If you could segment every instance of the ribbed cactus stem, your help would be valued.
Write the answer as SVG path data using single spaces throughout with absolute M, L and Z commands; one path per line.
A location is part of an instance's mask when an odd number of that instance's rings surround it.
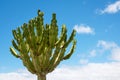
M 38 80 L 46 80 L 46 75 L 38 75 L 37 78 L 38 76 Z
M 10 47 L 10 50 L 13 56 L 17 57 L 15 58 L 20 58 L 22 61 L 24 66 L 32 73 L 37 75 L 38 79 L 39 80 L 46 80 L 46 75 L 54 70 L 60 63 L 63 60 L 69 59 L 73 53 L 76 45 L 76 42 L 74 38 L 75 34 L 75 30 L 73 30 L 69 38 L 67 38 L 67 30 L 65 25 L 62 25 L 62 28 L 60 37 L 58 37 L 58 27 L 56 18 L 56 14 L 55 13 L 52 15 L 52 19 L 50 24 L 44 24 L 44 20 L 43 18 L 44 14 L 39 9 L 38 12 L 38 16 L 30 20 L 29 21 L 28 23 L 24 23 L 21 27 L 19 27 L 15 30 L 12 31 L 14 38 L 12 41 L 12 43 L 13 47 Z M 73 44 L 71 48 L 69 53 L 67 55 L 66 53 L 66 49 L 72 41 Z

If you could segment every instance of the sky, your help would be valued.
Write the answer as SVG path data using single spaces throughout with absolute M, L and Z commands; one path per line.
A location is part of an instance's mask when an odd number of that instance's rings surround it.
M 74 28 L 76 30 L 76 34 L 75 38 L 77 41 L 77 43 L 75 51 L 71 58 L 69 60 L 63 61 L 61 63 L 53 72 L 48 74 L 47 76 L 47 80 L 119 80 L 120 78 L 120 35 L 119 37 L 120 31 L 120 0 L 47 0 L 49 1 L 41 0 L 0 0 L 0 55 L 0 80 L 35 80 L 36 76 L 28 72 L 24 66 L 23 65 L 21 60 L 16 58 L 12 56 L 9 50 L 9 47 L 12 46 L 11 42 L 13 38 L 12 34 L 12 30 L 15 29 L 20 26 L 24 23 L 28 23 L 28 21 L 36 16 L 37 16 L 37 10 L 40 9 L 43 13 L 44 11 L 44 24 L 48 23 L 49 24 L 51 20 L 52 14 L 52 13 L 56 13 L 57 17 L 58 27 L 59 25 L 59 31 L 61 31 L 61 27 L 64 23 L 66 25 L 69 37 L 71 33 Z

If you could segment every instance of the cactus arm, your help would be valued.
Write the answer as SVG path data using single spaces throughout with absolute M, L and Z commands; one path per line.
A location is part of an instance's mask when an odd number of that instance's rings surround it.
M 23 62 L 24 66 L 26 66 L 29 71 L 34 74 L 36 73 L 35 67 L 34 66 L 31 60 L 31 56 L 29 54 L 29 49 L 28 44 L 25 44 L 27 43 L 23 40 L 21 40 L 20 47 L 21 48 L 20 53 L 21 59 Z
M 17 54 L 15 50 L 11 47 L 10 46 L 10 50 L 13 56 L 17 57 L 15 58 L 20 58 L 20 55 Z
M 37 49 L 37 54 L 38 56 L 41 55 L 42 51 L 43 52 L 45 42 L 44 44 L 44 37 L 43 37 L 45 33 L 44 34 L 44 30 L 45 30 L 43 26 L 42 25 L 39 27 L 42 27 L 37 30 L 37 36 L 38 34 L 36 41 L 36 43 L 37 47 L 36 45 Z M 39 35 L 39 33 L 40 33 L 40 34 Z
M 37 57 L 33 54 L 31 54 L 32 61 L 31 61 L 34 67 L 34 68 L 37 73 L 40 72 L 41 72 L 41 66 L 40 68 L 41 65 L 39 59 L 39 57 Z
M 69 59 L 73 53 L 76 45 L 76 41 L 74 39 L 73 44 L 73 45 L 70 51 L 67 55 L 63 57 L 63 60 Z
M 39 9 L 38 11 L 38 15 L 36 19 L 35 17 L 35 23 L 36 29 L 36 33 L 38 37 L 37 40 L 38 38 L 38 42 L 40 42 L 42 38 L 42 35 L 44 30 L 43 25 L 44 25 L 43 22 L 44 24 L 43 20 L 44 22 L 43 15 L 44 15 L 42 11 L 41 13 Z
M 60 47 L 58 45 L 55 49 L 53 54 L 49 62 L 49 67 L 48 68 L 49 70 L 47 71 L 51 72 L 54 68 L 53 66 L 57 57 L 58 57 L 60 51 Z
M 18 46 L 14 40 L 12 40 L 12 44 L 16 50 L 20 51 L 19 47 Z
M 73 30 L 71 35 L 67 42 L 62 46 L 65 48 L 71 43 L 71 40 L 72 42 L 76 33 L 76 32 L 77 31 Z
M 58 37 L 57 39 L 58 33 L 58 28 L 57 24 L 56 15 L 54 12 L 52 15 L 51 25 L 50 23 L 49 32 L 49 38 L 51 39 L 49 39 L 51 47 L 53 47 L 54 46 L 56 41 L 57 41 Z
M 26 65 L 24 59 L 23 62 L 24 66 L 26 66 L 28 70 L 29 71 L 33 74 L 37 73 L 36 72 L 36 71 L 32 63 L 33 62 L 27 62 L 27 63 Z
M 22 59 L 24 66 L 26 66 L 29 71 L 34 74 L 36 73 L 35 67 L 34 66 L 31 60 L 30 61 L 30 57 L 28 55 L 24 55 L 23 57 L 22 55 Z
M 12 34 L 13 34 L 15 40 L 17 40 L 18 39 L 16 30 L 12 30 Z
M 60 62 L 64 56 L 65 51 L 66 51 L 64 47 L 64 49 L 60 49 L 62 50 L 60 51 L 58 56 L 57 56 L 53 66 L 54 66 L 55 69 Z
M 60 39 L 55 43 L 55 45 L 59 45 L 63 40 L 66 35 L 67 30 L 66 29 L 65 25 L 63 25 L 62 28 Z

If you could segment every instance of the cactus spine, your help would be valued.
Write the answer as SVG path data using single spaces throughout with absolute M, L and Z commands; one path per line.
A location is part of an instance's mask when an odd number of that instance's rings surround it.
M 33 19 L 30 20 L 28 24 L 24 23 L 21 27 L 19 27 L 15 30 L 12 31 L 14 38 L 12 41 L 12 43 L 13 47 L 10 47 L 10 50 L 13 55 L 17 58 L 19 58 L 23 61 L 23 65 L 32 73 L 37 75 L 38 79 L 39 80 L 46 80 L 46 75 L 54 70 L 57 66 L 62 60 L 66 60 L 70 58 L 74 51 L 76 44 L 76 42 L 74 38 L 75 34 L 75 30 L 74 29 L 69 39 L 67 39 L 67 30 L 65 25 L 62 26 L 62 28 L 60 38 L 58 36 L 58 29 L 56 17 L 56 14 L 53 14 L 52 17 L 51 24 L 48 24 L 44 25 L 43 18 L 44 13 L 39 10 L 38 11 L 38 16 Z M 73 44 L 69 53 L 67 54 L 65 54 L 66 49 L 71 42 L 73 42 Z

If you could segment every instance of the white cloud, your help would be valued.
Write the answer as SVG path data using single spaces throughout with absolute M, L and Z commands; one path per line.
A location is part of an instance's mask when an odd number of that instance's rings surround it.
M 74 28 L 77 32 L 77 33 L 82 34 L 95 34 L 94 29 L 93 30 L 90 26 L 82 24 L 80 25 L 75 25 Z
M 53 73 L 48 75 L 48 77 L 49 79 L 47 80 L 54 80 L 52 79 L 57 80 L 119 80 L 120 78 L 120 66 L 119 68 L 120 64 L 120 63 L 88 63 L 90 64 L 80 67 L 65 67 L 56 69 Z
M 0 73 L 0 80 L 36 80 L 36 79 L 35 75 L 33 75 L 27 71 L 26 70 L 22 70 L 20 71 L 7 73 Z
M 108 5 L 105 9 L 101 10 L 101 12 L 102 14 L 107 13 L 118 13 L 116 12 L 120 11 L 120 0 L 119 0 L 114 3 Z
M 116 48 L 112 49 L 111 53 L 112 53 L 111 57 L 113 60 L 120 61 L 120 47 L 118 48 Z
M 116 62 L 112 63 L 90 63 L 86 65 L 83 66 L 69 67 L 68 66 L 55 69 L 55 71 L 47 75 L 47 80 L 119 80 L 120 78 L 120 64 L 119 62 Z M 25 71 L 21 72 L 17 72 L 5 73 L 0 73 L 0 80 L 37 80 L 36 77 L 29 73 Z

